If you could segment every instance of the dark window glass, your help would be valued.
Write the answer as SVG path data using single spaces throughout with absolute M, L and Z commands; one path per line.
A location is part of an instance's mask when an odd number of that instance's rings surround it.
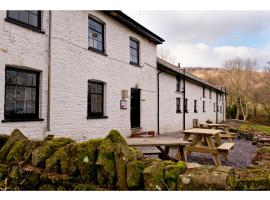
M 209 98 L 212 99 L 212 92 L 210 88 L 209 93 Z
M 41 11 L 33 10 L 24 10 L 22 11 L 8 11 L 7 14 L 7 18 L 12 20 L 23 24 L 28 26 L 40 29 L 41 27 Z
M 88 44 L 90 48 L 103 52 L 104 52 L 104 25 L 101 23 L 91 18 L 89 18 L 88 27 Z
M 134 40 L 135 39 L 131 39 L 130 37 L 130 63 L 134 64 L 139 65 L 139 42 Z
M 216 112 L 216 104 L 214 102 L 214 112 Z
M 205 87 L 203 87 L 203 96 L 205 99 Z
M 12 68 L 7 68 L 5 75 L 5 108 L 4 115 L 5 119 L 29 119 L 38 118 L 39 104 L 39 73 L 37 72 Z
M 207 112 L 205 110 L 205 101 L 203 101 L 203 112 Z
M 197 100 L 194 100 L 194 113 L 197 113 Z
M 176 88 L 176 92 L 180 92 L 181 82 L 180 77 L 177 77 L 176 80 L 177 81 Z
M 188 99 L 185 99 L 184 104 L 184 112 L 187 113 L 188 113 Z
M 88 116 L 103 116 L 104 112 L 103 113 L 104 103 L 104 84 L 100 82 L 88 81 Z
M 222 113 L 222 106 L 220 106 L 220 113 Z
M 181 98 L 176 98 L 176 113 L 181 113 Z

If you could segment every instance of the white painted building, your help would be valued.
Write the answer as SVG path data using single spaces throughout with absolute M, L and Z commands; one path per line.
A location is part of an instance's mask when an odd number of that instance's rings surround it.
M 157 132 L 160 126 L 160 132 L 179 130 L 181 126 L 181 114 L 175 113 L 175 97 L 180 94 L 175 93 L 175 76 L 163 73 L 160 78 L 165 80 L 160 85 L 160 107 L 158 107 L 158 92 L 157 45 L 162 44 L 164 40 L 121 12 L 117 11 L 4 11 L 0 11 L 0 95 L 0 114 L 1 118 L 0 133 L 9 134 L 14 128 L 18 128 L 30 138 L 42 138 L 49 134 L 57 136 L 67 136 L 77 139 L 82 140 L 94 137 L 104 137 L 110 129 L 115 128 L 127 137 L 131 132 L 131 128 L 140 127 L 144 130 L 152 130 Z M 186 94 L 190 102 L 201 95 L 196 90 L 201 91 L 201 85 L 187 82 L 186 89 Z M 215 113 L 209 114 L 207 105 L 207 114 L 197 113 L 200 122 L 208 118 L 215 121 Z M 186 116 L 186 128 L 190 126 L 196 114 L 189 112 Z M 174 105 L 174 113 L 166 111 L 165 107 Z M 189 109 L 192 111 L 192 103 L 189 103 Z M 201 106 L 198 98 L 198 111 Z M 169 102 L 165 101 L 170 96 Z M 165 90 L 170 85 L 170 89 Z
M 225 120 L 225 108 L 226 110 L 225 101 L 225 90 L 214 86 L 199 78 L 183 70 L 183 68 L 179 68 L 163 60 L 159 59 L 157 60 L 159 73 L 158 77 L 159 83 L 159 126 L 158 128 L 160 133 L 167 132 L 173 132 L 185 129 L 193 128 L 193 119 L 198 120 L 199 123 L 204 123 L 209 120 L 215 123 L 219 123 Z M 185 110 L 184 99 L 186 99 L 187 105 Z

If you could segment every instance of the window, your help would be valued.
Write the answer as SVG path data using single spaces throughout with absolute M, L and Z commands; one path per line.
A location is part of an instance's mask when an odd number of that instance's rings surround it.
M 194 100 L 194 113 L 197 113 L 197 100 Z
M 88 41 L 89 49 L 94 50 L 101 52 L 104 52 L 104 24 L 90 17 L 89 16 L 88 23 Z
M 185 113 L 188 113 L 188 99 L 185 99 L 184 105 L 184 109 Z
M 213 111 L 216 112 L 216 104 L 214 102 L 214 107 Z
M 176 113 L 181 113 L 181 98 L 176 98 Z
M 205 101 L 203 101 L 203 112 L 207 112 L 205 110 Z
M 4 118 L 7 120 L 16 120 L 37 119 L 39 115 L 39 72 L 32 71 L 7 67 L 5 74 L 5 95 Z
M 205 98 L 205 87 L 203 87 L 203 98 Z
M 177 81 L 176 86 L 176 92 L 182 92 L 180 90 L 181 82 L 180 77 L 176 77 L 176 83 Z
M 212 91 L 213 90 L 209 89 L 209 98 L 212 99 Z
M 7 21 L 13 22 L 17 24 L 25 26 L 30 28 L 41 29 L 41 11 L 35 10 L 24 10 L 20 11 L 7 11 Z
M 222 113 L 222 106 L 220 106 L 220 113 Z
M 104 116 L 104 83 L 99 81 L 95 81 L 89 80 L 88 83 L 88 117 L 95 116 L 97 117 Z
M 132 38 L 130 38 L 130 63 L 132 64 L 139 65 L 139 42 Z

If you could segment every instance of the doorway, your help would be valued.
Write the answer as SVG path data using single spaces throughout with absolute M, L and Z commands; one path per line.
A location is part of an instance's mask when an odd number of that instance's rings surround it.
M 136 88 L 132 88 L 131 91 L 131 105 L 130 112 L 131 124 L 131 128 L 139 128 L 140 126 L 140 102 L 141 90 Z

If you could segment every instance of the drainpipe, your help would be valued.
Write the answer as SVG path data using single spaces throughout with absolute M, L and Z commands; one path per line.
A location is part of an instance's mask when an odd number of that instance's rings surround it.
M 48 52 L 48 86 L 47 103 L 47 131 L 49 131 L 51 130 L 50 117 L 51 101 L 50 103 L 51 91 L 51 40 L 52 18 L 52 12 L 50 9 L 49 14 L 49 35 Z
M 158 88 L 157 93 L 157 101 L 158 99 L 157 104 L 157 132 L 159 136 L 160 134 L 160 124 L 159 113 L 160 107 L 159 109 L 160 102 L 159 95 L 160 97 L 159 93 L 160 95 L 160 85 L 159 87 L 160 82 L 159 77 L 160 77 L 160 73 L 162 73 L 162 71 L 159 71 L 157 74 L 157 90 Z
M 218 100 L 218 93 L 216 90 L 216 123 L 218 123 L 218 114 L 219 110 L 218 107 L 219 109 Z
M 185 120 L 186 122 L 185 117 L 185 98 L 186 94 L 185 79 L 186 78 L 185 71 L 185 67 L 183 70 L 184 74 L 183 81 L 183 130 L 185 130 Z

